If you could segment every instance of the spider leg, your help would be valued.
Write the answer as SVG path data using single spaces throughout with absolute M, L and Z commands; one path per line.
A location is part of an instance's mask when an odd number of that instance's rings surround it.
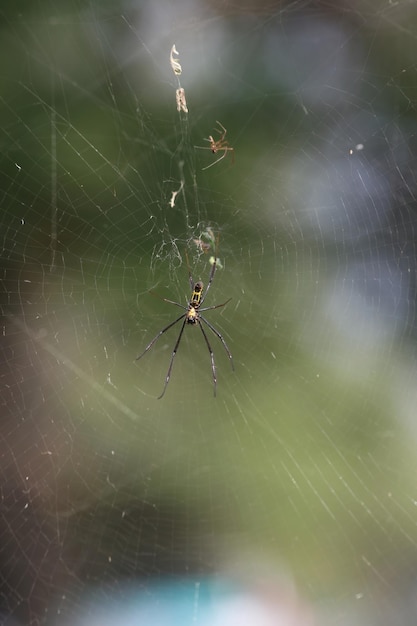
M 204 294 L 201 299 L 200 306 L 204 302 L 205 298 L 213 280 L 216 268 L 217 259 L 216 255 L 210 272 L 209 278 Z
M 219 149 L 222 150 L 223 150 L 223 154 L 215 161 L 202 169 L 202 171 L 206 170 L 213 166 L 219 162 L 223 159 L 224 159 L 227 153 L 230 149 L 230 148 Z
M 175 301 L 173 301 L 171 300 L 158 295 L 158 294 L 151 290 L 148 292 L 155 297 L 165 302 L 173 304 L 185 310 L 187 310 L 187 307 Z
M 199 315 L 201 321 L 202 320 L 212 331 L 219 339 L 221 342 L 229 358 L 231 365 L 233 371 L 234 371 L 234 367 L 233 358 L 231 353 L 222 335 L 211 324 L 211 323 L 206 320 L 201 314 L 200 316 Z
M 185 253 L 188 271 L 189 276 L 189 280 L 191 291 L 193 291 L 194 286 L 194 282 L 192 276 L 190 267 L 188 255 L 186 250 L 185 249 Z M 184 308 L 186 308 L 185 306 Z
M 207 347 L 209 351 L 211 362 L 212 375 L 214 387 L 214 396 L 216 396 L 217 380 L 216 374 L 216 370 L 214 358 L 214 354 L 212 349 L 205 331 L 201 324 L 199 324 L 199 326 L 204 337 Z M 200 319 L 202 319 L 201 316 Z
M 186 314 L 182 314 L 182 315 L 162 329 L 151 341 L 147 346 L 145 349 L 135 360 L 138 360 L 144 356 L 146 352 L 150 349 L 159 338 L 164 333 L 177 323 L 183 318 L 186 318 Z M 184 325 L 186 320 L 184 319 Z
M 163 300 L 164 301 L 168 303 L 173 304 L 185 310 L 188 310 L 188 307 L 181 304 L 175 301 L 169 300 L 171 299 L 162 298 Z
M 232 298 L 229 298 L 228 300 L 221 304 L 211 306 L 202 308 L 199 309 L 199 312 L 215 309 L 225 306 Z
M 173 365 L 174 359 L 176 355 L 184 329 L 187 319 L 186 315 L 184 321 L 181 327 L 181 329 L 175 345 L 172 353 L 170 362 L 165 381 L 164 387 L 162 392 L 157 399 L 161 399 L 164 395 L 169 382 Z M 182 318 L 179 318 L 177 321 Z
M 223 131 L 222 137 L 221 137 L 220 141 L 223 141 L 227 133 L 227 131 L 223 125 L 222 125 L 220 121 L 216 120 L 216 122 L 220 127 L 222 130 L 221 132 L 218 128 L 217 130 L 216 128 L 217 132 L 221 133 Z

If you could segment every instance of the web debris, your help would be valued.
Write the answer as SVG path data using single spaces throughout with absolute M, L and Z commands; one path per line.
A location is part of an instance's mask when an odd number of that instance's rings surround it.
M 215 246 L 216 240 L 215 235 L 211 226 L 207 226 L 207 228 L 201 233 L 199 238 L 193 240 L 198 249 L 205 253 L 207 253 L 211 249 L 215 250 Z
M 185 90 L 181 87 L 176 90 L 176 96 L 177 110 L 178 112 L 182 111 L 186 113 L 188 113 L 188 109 L 186 100 L 185 95 Z
M 185 95 L 185 91 L 180 82 L 179 77 L 182 73 L 182 68 L 178 58 L 175 58 L 174 55 L 180 56 L 176 48 L 175 44 L 173 44 L 170 54 L 170 61 L 171 67 L 174 73 L 177 78 L 178 83 L 178 87 L 176 90 L 176 97 L 177 111 L 180 112 L 188 113 L 188 109 Z
M 173 44 L 170 54 L 170 63 L 173 71 L 176 76 L 180 76 L 182 73 L 182 68 L 180 62 L 179 64 L 179 59 L 175 58 L 174 59 L 174 54 L 179 56 L 179 53 L 176 48 L 175 44 Z
M 181 180 L 181 184 L 179 188 L 175 191 L 172 191 L 171 193 L 171 197 L 169 201 L 169 205 L 172 209 L 175 205 L 175 201 L 178 194 L 180 193 L 184 186 L 184 180 Z
M 209 261 L 210 265 L 216 264 L 216 268 L 220 269 L 224 269 L 224 267 L 220 260 L 217 256 L 216 249 L 217 246 L 216 239 L 214 232 L 211 226 L 207 226 L 205 230 L 201 234 L 199 238 L 194 238 L 193 241 L 197 248 L 197 249 L 206 254 L 211 250 L 215 251 L 216 256 L 210 256 Z
M 181 112 L 188 113 L 188 108 L 186 100 L 185 91 L 180 82 L 179 77 L 182 73 L 182 67 L 179 61 L 179 54 L 174 43 L 170 52 L 170 65 L 177 79 L 178 87 L 176 90 L 176 100 L 177 110 L 180 114 Z M 171 192 L 171 197 L 168 203 L 171 208 L 174 208 L 177 196 L 182 190 L 184 186 L 184 179 L 181 178 L 180 188 Z

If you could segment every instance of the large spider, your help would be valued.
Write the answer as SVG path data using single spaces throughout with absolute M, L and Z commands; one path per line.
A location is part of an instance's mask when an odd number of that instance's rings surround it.
M 215 140 L 211 134 L 208 138 L 203 138 L 210 143 L 210 147 L 195 146 L 196 148 L 201 149 L 211 150 L 212 154 L 217 154 L 218 152 L 222 152 L 221 156 L 216 160 L 212 163 L 201 169 L 205 170 L 213 166 L 222 160 L 226 156 L 228 152 L 231 152 L 232 160 L 232 164 L 234 164 L 234 148 L 230 146 L 227 140 L 225 139 L 227 132 L 226 128 L 217 120 L 216 122 L 220 128 L 214 129 L 221 135 L 219 139 Z
M 185 312 L 176 319 L 161 330 L 151 341 L 140 355 L 135 360 L 141 359 L 151 348 L 158 339 L 162 335 L 181 320 L 183 321 L 179 334 L 172 353 L 170 362 L 166 376 L 163 390 L 158 399 L 161 399 L 164 395 L 169 382 L 174 361 L 183 333 L 185 324 L 198 325 L 202 333 L 210 355 L 211 363 L 212 376 L 214 388 L 214 396 L 216 396 L 217 378 L 213 351 L 203 325 L 204 324 L 216 335 L 221 342 L 230 360 L 232 370 L 234 370 L 233 357 L 222 335 L 201 313 L 207 311 L 223 307 L 232 299 L 230 298 L 224 303 L 207 307 L 201 308 L 213 280 L 216 268 L 217 258 L 215 256 L 211 269 L 207 286 L 204 292 L 204 287 L 203 282 L 199 281 L 194 283 L 189 266 L 188 268 L 189 280 L 192 294 L 187 306 L 165 298 L 161 298 L 166 302 L 172 304 L 185 310 Z

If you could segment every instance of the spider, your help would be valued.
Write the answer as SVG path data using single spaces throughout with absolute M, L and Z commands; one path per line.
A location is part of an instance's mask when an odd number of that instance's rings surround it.
M 227 131 L 223 125 L 217 120 L 216 122 L 220 128 L 214 129 L 222 136 L 216 141 L 211 134 L 208 138 L 203 138 L 210 143 L 210 147 L 195 146 L 196 148 L 201 149 L 211 150 L 212 154 L 217 154 L 219 151 L 224 153 L 216 160 L 212 163 L 201 169 L 205 170 L 213 166 L 223 159 L 227 154 L 229 152 L 231 152 L 232 160 L 232 164 L 234 164 L 234 148 L 230 146 L 228 142 L 225 138 L 227 133 Z
M 204 285 L 202 281 L 198 281 L 194 283 L 189 266 L 188 267 L 189 281 L 192 292 L 190 300 L 186 306 L 166 298 L 161 298 L 166 302 L 172 304 L 185 310 L 180 316 L 161 330 L 150 342 L 145 349 L 135 360 L 141 359 L 152 347 L 159 338 L 167 331 L 181 320 L 183 320 L 180 331 L 172 352 L 171 357 L 162 392 L 157 399 L 161 399 L 164 395 L 170 380 L 172 368 L 186 324 L 194 325 L 198 325 L 201 331 L 210 355 L 212 376 L 214 388 L 214 396 L 216 396 L 217 378 L 213 350 L 203 326 L 204 323 L 218 338 L 221 342 L 226 352 L 231 364 L 232 370 L 234 370 L 233 358 L 224 338 L 221 334 L 201 313 L 206 311 L 220 308 L 226 305 L 232 299 L 230 298 L 221 304 L 201 308 L 213 280 L 216 268 L 217 260 L 215 256 L 211 269 L 207 286 L 204 291 Z

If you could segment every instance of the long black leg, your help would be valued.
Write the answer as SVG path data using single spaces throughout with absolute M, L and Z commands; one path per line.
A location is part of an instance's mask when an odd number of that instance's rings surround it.
M 201 330 L 203 335 L 210 354 L 211 362 L 212 373 L 214 388 L 214 396 L 216 396 L 217 379 L 216 374 L 216 370 L 213 351 L 210 344 L 207 336 L 201 324 L 199 324 L 199 326 Z
M 215 256 L 210 273 L 208 283 L 206 287 L 205 292 L 201 300 L 200 305 L 203 303 L 207 295 L 207 293 L 210 287 L 213 280 L 216 268 L 217 260 L 217 256 L 216 256 Z M 215 254 L 216 255 L 216 251 Z
M 158 398 L 159 399 L 161 399 L 164 395 L 168 384 L 170 379 L 173 364 L 178 348 L 184 329 L 187 320 L 186 316 L 182 325 L 180 332 L 173 350 L 170 363 L 166 377 L 164 387 L 162 392 Z
M 151 341 L 147 346 L 145 349 L 135 360 L 138 360 L 143 357 L 146 352 L 150 349 L 159 338 L 164 333 L 186 316 L 186 314 L 183 314 L 159 332 Z M 184 322 L 185 324 L 185 319 Z
M 200 316 L 199 315 L 201 321 L 202 320 L 212 331 L 219 339 L 221 342 L 229 358 L 231 364 L 232 370 L 234 370 L 234 366 L 233 359 L 232 355 L 222 335 L 212 326 L 210 322 L 208 322 L 201 314 Z
M 187 310 L 188 307 L 181 304 L 177 302 L 163 297 L 151 290 L 150 289 L 149 293 L 160 300 L 164 301 L 165 302 L 173 304 L 185 310 Z
M 215 309 L 225 306 L 232 298 L 229 298 L 228 300 L 221 304 L 215 305 L 209 307 L 205 307 L 201 309 L 199 307 L 199 312 Z
M 191 291 L 193 291 L 194 286 L 194 282 L 192 276 L 190 267 L 188 255 L 186 250 L 185 249 L 185 253 L 187 265 L 188 270 L 189 280 Z
M 175 301 L 170 300 L 166 298 L 162 298 L 165 302 L 173 304 L 185 310 L 188 310 L 188 307 L 181 304 Z

